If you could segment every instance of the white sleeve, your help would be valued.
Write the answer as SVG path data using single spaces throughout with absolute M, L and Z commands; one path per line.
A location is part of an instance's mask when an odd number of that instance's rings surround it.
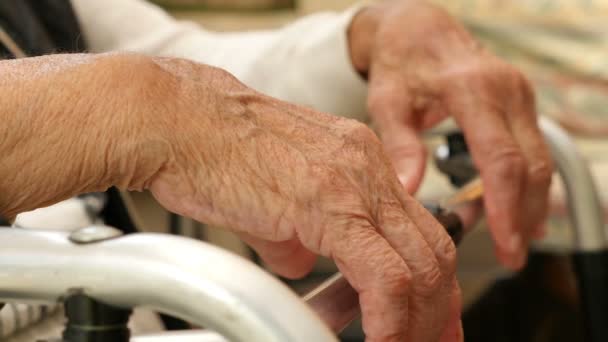
M 157 6 L 142 0 L 71 0 L 75 9 L 91 52 L 116 51 L 131 51 L 155 55 L 182 57 L 226 69 L 246 84 L 266 94 L 291 102 L 309 106 L 319 110 L 343 116 L 365 120 L 366 84 L 353 68 L 348 52 L 347 31 L 357 7 L 342 13 L 326 12 L 305 17 L 279 30 L 235 33 L 221 33 L 207 31 L 194 23 L 177 21 Z

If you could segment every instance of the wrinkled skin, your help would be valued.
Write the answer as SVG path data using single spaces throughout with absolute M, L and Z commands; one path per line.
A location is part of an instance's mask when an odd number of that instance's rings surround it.
M 545 209 L 546 174 L 552 169 L 535 123 L 531 90 L 522 76 L 478 47 L 465 31 L 442 11 L 418 1 L 400 1 L 362 10 L 353 22 L 350 34 L 352 63 L 370 79 L 369 106 L 385 146 L 362 124 L 278 101 L 250 90 L 224 71 L 182 60 L 128 55 L 74 55 L 54 56 L 0 63 L 0 105 L 2 118 L 0 150 L 5 165 L 0 176 L 0 213 L 10 216 L 84 192 L 103 190 L 112 185 L 134 190 L 149 189 L 165 208 L 207 223 L 227 227 L 240 234 L 278 274 L 297 278 L 310 271 L 317 253 L 332 258 L 359 294 L 367 341 L 461 341 L 459 289 L 455 277 L 455 247 L 438 223 L 405 191 L 395 168 L 410 191 L 416 188 L 422 173 L 423 151 L 415 133 L 452 114 L 464 130 L 487 188 L 486 206 L 502 260 L 515 267 L 521 264 L 526 242 L 537 224 Z
M 417 134 L 451 115 L 463 130 L 475 163 L 480 171 L 485 190 L 485 208 L 499 259 L 507 267 L 518 269 L 525 263 L 529 240 L 543 235 L 543 222 L 548 212 L 548 194 L 553 168 L 549 153 L 537 125 L 533 92 L 529 83 L 521 73 L 483 49 L 463 27 L 442 10 L 424 1 L 412 0 L 390 1 L 362 10 L 352 23 L 350 34 L 352 62 L 358 70 L 369 77 L 369 112 L 375 123 L 383 143 L 397 170 L 401 181 L 410 192 L 415 191 L 422 179 L 425 163 L 425 150 Z
M 403 189 L 389 160 L 375 134 L 361 123 L 290 105 L 255 93 L 228 75 L 212 69 L 203 69 L 190 63 L 165 60 L 159 63 L 179 79 L 181 93 L 202 95 L 195 97 L 185 97 L 179 115 L 165 125 L 181 133 L 168 139 L 176 154 L 151 183 L 150 189 L 161 204 L 171 210 L 204 222 L 231 228 L 242 236 L 277 273 L 289 277 L 303 276 L 312 268 L 316 254 L 331 257 L 360 295 L 366 333 L 368 341 L 437 341 L 448 323 L 448 307 L 452 307 L 450 335 L 459 335 L 459 293 L 454 273 L 455 248 L 449 237 L 438 223 Z M 201 110 L 191 111 L 197 105 Z
M 363 124 L 296 106 L 256 93 L 222 70 L 178 59 L 162 59 L 135 55 L 113 54 L 109 55 L 59 55 L 0 62 L 0 71 L 5 77 L 0 81 L 2 116 L 0 150 L 5 168 L 0 169 L 0 213 L 8 217 L 67 198 L 79 193 L 104 190 L 113 185 L 130 190 L 149 189 L 165 208 L 201 221 L 230 228 L 243 236 L 280 275 L 299 278 L 310 270 L 318 253 L 332 258 L 359 294 L 368 341 L 436 341 L 444 333 L 448 341 L 460 339 L 458 286 L 455 277 L 455 247 L 440 225 L 402 187 L 388 157 L 374 133 Z

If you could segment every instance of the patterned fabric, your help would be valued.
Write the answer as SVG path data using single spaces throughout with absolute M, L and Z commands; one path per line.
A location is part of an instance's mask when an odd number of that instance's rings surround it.
M 562 125 L 573 133 L 587 136 L 608 137 L 608 104 L 608 0 L 432 0 L 446 8 L 467 25 L 471 30 L 486 46 L 524 71 L 537 87 L 539 112 L 557 119 Z

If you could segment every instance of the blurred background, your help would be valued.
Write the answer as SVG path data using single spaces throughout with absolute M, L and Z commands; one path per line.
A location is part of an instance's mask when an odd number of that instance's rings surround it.
M 608 204 L 608 0 L 595 1 L 587 0 L 434 0 L 462 21 L 489 49 L 522 69 L 536 87 L 538 112 L 555 120 L 572 135 L 590 166 L 603 202 Z M 458 274 L 463 292 L 465 308 L 464 322 L 466 341 L 584 341 L 576 283 L 570 262 L 574 239 L 566 208 L 565 195 L 560 182 L 556 177 L 552 190 L 552 206 L 547 237 L 533 246 L 528 266 L 518 274 L 509 273 L 496 264 L 491 240 L 483 223 L 465 239 L 459 250 Z M 180 19 L 196 22 L 210 30 L 227 31 L 259 30 L 277 28 L 305 15 L 321 11 L 346 9 L 358 2 L 344 0 L 154 0 Z M 229 232 L 204 225 L 167 213 L 146 193 L 133 193 L 131 204 L 138 226 L 154 231 L 186 235 L 216 244 L 259 263 L 254 253 Z M 426 178 L 418 196 L 425 200 L 436 200 L 454 191 L 447 179 L 437 171 L 430 160 Z M 285 281 L 298 292 L 305 293 L 335 272 L 337 268 L 328 260 L 320 260 L 313 274 L 300 281 Z M 342 335 L 343 341 L 363 341 L 363 335 L 356 322 Z M 438 134 L 429 134 L 426 140 L 431 152 L 444 141 Z
M 191 0 L 182 1 L 166 0 L 155 0 L 154 2 L 163 6 L 178 18 L 198 22 L 210 29 L 225 31 L 235 31 L 278 28 L 301 16 L 321 11 L 332 10 L 343 10 L 357 3 L 356 1 L 344 0 L 263 0 L 203 1 Z
M 608 194 L 608 1 L 560 0 L 556 1 L 538 0 L 505 1 L 495 0 L 434 0 L 457 17 L 493 52 L 513 63 L 525 72 L 536 87 L 539 113 L 555 120 L 573 136 L 591 167 L 604 202 Z M 493 255 L 492 242 L 483 224 L 466 238 L 459 250 L 459 273 L 465 304 L 464 325 L 468 341 L 583 341 L 583 337 L 576 284 L 569 259 L 574 239 L 567 214 L 561 181 L 556 177 L 552 191 L 552 210 L 547 237 L 534 246 L 528 267 L 519 274 L 512 274 L 498 266 Z M 346 0 L 237 0 L 233 1 L 157 0 L 177 17 L 198 22 L 210 29 L 225 31 L 277 28 L 301 16 L 320 11 L 345 9 L 358 2 Z M 430 164 L 419 198 L 434 200 L 453 190 L 448 181 Z M 222 230 L 208 228 L 203 230 L 206 239 L 250 258 L 255 258 L 251 251 L 230 234 Z M 336 271 L 328 260 L 321 260 L 313 274 L 301 281 L 289 282 L 298 291 L 305 292 Z M 344 341 L 363 341 L 360 329 L 356 324 L 343 334 Z M 430 134 L 427 142 L 431 152 L 442 140 Z M 199 232 L 199 225 L 183 220 L 183 229 Z M 152 220 L 147 225 L 162 222 L 147 214 L 142 216 Z M 141 198 L 137 202 L 155 205 Z M 143 211 L 161 213 L 158 208 Z

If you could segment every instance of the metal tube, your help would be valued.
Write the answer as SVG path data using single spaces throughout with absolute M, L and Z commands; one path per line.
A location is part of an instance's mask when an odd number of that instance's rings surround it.
M 334 332 L 339 333 L 343 331 L 347 326 L 361 314 L 360 309 L 358 293 L 348 282 L 341 273 L 338 272 L 307 294 L 303 298 L 311 307 L 329 326 Z
M 587 162 L 578 150 L 576 145 L 564 130 L 547 118 L 540 118 L 540 126 L 552 153 L 553 158 L 566 190 L 567 195 L 569 212 L 576 239 L 576 248 L 577 252 L 598 251 L 603 250 L 608 247 L 604 225 L 604 218 L 601 204 L 594 181 L 588 166 Z
M 159 234 L 133 234 L 96 243 L 77 245 L 69 241 L 67 234 L 16 229 L 0 229 L 0 300 L 19 301 L 57 301 L 72 293 L 81 293 L 108 304 L 123 307 L 145 306 L 189 321 L 216 331 L 231 341 L 269 341 L 283 342 L 336 341 L 336 337 L 312 310 L 287 287 L 252 263 L 219 248 L 191 239 Z
M 169 332 L 147 335 L 136 336 L 131 338 L 131 342 L 230 342 L 222 336 L 214 332 L 206 330 L 188 330 L 186 331 L 179 331 Z
M 576 243 L 573 257 L 574 265 L 585 322 L 586 341 L 599 342 L 608 341 L 608 245 L 605 233 L 602 208 L 595 184 L 586 161 L 577 149 L 575 144 L 561 128 L 544 117 L 539 123 L 550 147 L 553 157 L 567 193 L 568 205 L 572 226 L 575 232 Z

